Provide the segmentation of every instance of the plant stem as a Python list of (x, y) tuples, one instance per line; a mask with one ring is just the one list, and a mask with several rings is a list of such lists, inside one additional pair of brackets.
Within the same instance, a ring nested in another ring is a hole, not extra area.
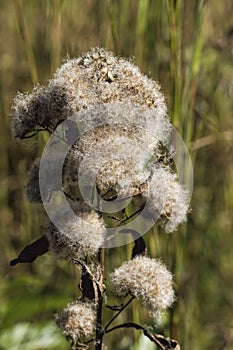
[(105, 327), (105, 333), (109, 327), (112, 323), (120, 314), (132, 301), (135, 297), (133, 295), (128, 301), (116, 314), (108, 323)]
[[(98, 288), (98, 293), (97, 310), (96, 329), (96, 337), (95, 350), (101, 350), (102, 348), (102, 343), (104, 332), (102, 325), (102, 309), (103, 295), (103, 291), (99, 289)], [(101, 270), (100, 268), (101, 277), (100, 277), (102, 282), (104, 270), (104, 247), (100, 248), (99, 253), (98, 259), (100, 264)]]
[(111, 328), (107, 330), (106, 329), (106, 333), (109, 333), (117, 329), (124, 328), (134, 328), (139, 330), (143, 330), (146, 329), (142, 326), (138, 324), (132, 322), (128, 322), (126, 323), (120, 324)]
[(97, 306), (97, 313), (96, 336), (95, 350), (101, 350), (102, 348), (103, 331), (102, 326), (102, 294), (99, 298)]

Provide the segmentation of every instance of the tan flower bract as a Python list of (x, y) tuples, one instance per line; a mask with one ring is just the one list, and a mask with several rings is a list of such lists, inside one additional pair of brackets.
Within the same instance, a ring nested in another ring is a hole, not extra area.
[(143, 256), (136, 256), (135, 258), (129, 261), (125, 262), (111, 274), (111, 281), (116, 294), (120, 296), (124, 296), (130, 293), (141, 300), (142, 303), (149, 308), (149, 313), (154, 317), (158, 317), (161, 311), (171, 306), (174, 300), (174, 293), (172, 285), (172, 274), (167, 269), (165, 265), (158, 260)]

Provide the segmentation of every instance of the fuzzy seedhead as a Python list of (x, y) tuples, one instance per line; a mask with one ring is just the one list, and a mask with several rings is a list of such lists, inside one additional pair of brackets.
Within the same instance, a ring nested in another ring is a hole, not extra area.
[(158, 317), (160, 312), (171, 306), (174, 300), (174, 295), (172, 277), (171, 273), (167, 270), (166, 266), (159, 261), (151, 258), (139, 255), (132, 260), (124, 263), (111, 274), (111, 281), (116, 294), (120, 296), (124, 296), (130, 293), (134, 296), (140, 299), (142, 303), (148, 307), (150, 314), (154, 317)]
[(62, 222), (62, 226), (60, 230), (50, 221), (47, 221), (45, 229), (45, 233), (49, 242), (50, 250), (55, 253), (58, 257), (68, 259), (77, 258), (77, 259), (95, 255), (104, 242), (105, 234), (105, 227), (103, 219), (93, 210), (85, 204), (82, 204), (77, 202), (71, 204), (76, 215), (71, 217), (69, 215), (62, 217), (64, 218), (58, 217)]
[(70, 340), (75, 341), (79, 340), (82, 337), (87, 337), (93, 334), (95, 327), (96, 316), (95, 312), (95, 308), (94, 304), (88, 303), (84, 303), (80, 301), (76, 301), (67, 305), (67, 307), (56, 316), (56, 323), (61, 330), (62, 330), (64, 335)]

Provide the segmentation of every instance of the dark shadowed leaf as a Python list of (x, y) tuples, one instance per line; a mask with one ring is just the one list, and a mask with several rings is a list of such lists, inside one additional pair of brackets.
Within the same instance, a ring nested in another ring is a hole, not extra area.
[(82, 291), (83, 297), (85, 297), (89, 299), (90, 300), (96, 300), (94, 299), (98, 298), (98, 292), (96, 284), (94, 280), (93, 274), (90, 271), (84, 264), (82, 267), (82, 273), (80, 283), (80, 290)]
[(29, 245), (26, 246), (20, 253), (18, 257), (10, 261), (10, 266), (14, 266), (19, 263), (32, 263), (37, 257), (42, 255), (49, 251), (49, 243), (46, 236), (44, 234), (43, 236)]

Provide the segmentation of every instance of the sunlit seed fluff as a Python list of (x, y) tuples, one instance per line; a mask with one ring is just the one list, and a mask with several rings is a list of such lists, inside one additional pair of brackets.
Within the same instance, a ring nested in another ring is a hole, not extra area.
[(158, 317), (161, 311), (171, 306), (174, 300), (174, 293), (172, 285), (172, 274), (167, 269), (165, 265), (158, 260), (143, 256), (136, 256), (135, 258), (129, 261), (125, 262), (111, 274), (111, 281), (116, 294), (120, 296), (124, 296), (130, 293), (139, 299), (149, 309), (149, 313), (154, 317)]
[(100, 48), (96, 48), (78, 58), (69, 60), (59, 68), (54, 76), (49, 82), (47, 87), (35, 87), (31, 94), (26, 94), (18, 93), (15, 99), (12, 109), (12, 113), (13, 117), (12, 126), (13, 133), (16, 138), (25, 138), (30, 134), (41, 128), (49, 128), (54, 129), (60, 122), (68, 117), (74, 112), (82, 110), (94, 105), (117, 101), (131, 102), (138, 105), (147, 106), (154, 109), (159, 118), (167, 117), (167, 109), (164, 96), (160, 91), (160, 86), (154, 81), (150, 79), (140, 72), (139, 68), (132, 63), (125, 59), (114, 56), (113, 53)]
[[(86, 109), (72, 115), (72, 119), (79, 129), (81, 129), (81, 134), (102, 126), (110, 126), (123, 127), (125, 130), (134, 131), (136, 138), (148, 144), (148, 149), (153, 149), (158, 146), (159, 142), (166, 144), (170, 136), (171, 130), (171, 125), (166, 115), (167, 114), (161, 115), (158, 113), (156, 108), (150, 108), (145, 105), (137, 105), (129, 100), (122, 101), (115, 101), (103, 104), (99, 103)], [(136, 131), (132, 129), (136, 127)]]
[(76, 301), (67, 305), (68, 306), (56, 316), (56, 322), (57, 326), (61, 329), (64, 335), (69, 339), (74, 341), (79, 339), (82, 337), (87, 337), (93, 334), (95, 328), (95, 324), (96, 316), (94, 305), (90, 303), (85, 303), (80, 301)]
[(119, 196), (124, 195), (136, 194), (143, 183), (148, 179), (150, 172), (147, 166), (151, 156), (151, 153), (146, 144), (137, 140), (137, 138), (135, 134), (121, 128), (111, 127), (104, 127), (106, 128), (96, 129), (89, 134), (84, 135), (71, 151), (66, 162), (64, 172), (67, 180), (74, 181), (79, 181), (81, 174), (87, 186), (91, 184), (96, 185), (101, 195), (114, 188)]
[(178, 181), (176, 174), (172, 173), (169, 168), (165, 167), (160, 167), (154, 169), (153, 175), (150, 181), (148, 189), (143, 193), (148, 202), (149, 208), (153, 216), (153, 212), (156, 213), (157, 218), (162, 218), (166, 222), (165, 227), (166, 232), (172, 232), (176, 230), (177, 226), (181, 223), (186, 220), (186, 216), (188, 209), (188, 194), (182, 187)]
[(70, 98), (70, 104), (73, 110), (77, 111), (97, 103), (104, 103), (116, 101), (130, 101), (136, 104), (147, 106), (155, 108), (158, 115), (162, 117), (167, 114), (167, 110), (164, 96), (160, 91), (160, 86), (154, 81), (150, 79), (140, 72), (139, 68), (132, 63), (125, 59), (116, 57), (112, 52), (106, 51), (102, 48), (94, 48), (77, 59), (68, 60), (59, 70), (58, 68), (52, 83), (64, 86)]
[(160, 142), (166, 143), (170, 133), (170, 125), (167, 118), (158, 118), (154, 109), (138, 106), (128, 102), (116, 102), (103, 105), (97, 105), (74, 115), (73, 120), (81, 131), (81, 135), (79, 139), (74, 145), (67, 157), (64, 172), (67, 180), (72, 181), (78, 181), (78, 174), (81, 166), (88, 183), (92, 177), (96, 181), (97, 187), (101, 195), (114, 188), (119, 196), (136, 195), (139, 191), (139, 187), (141, 187), (149, 177), (152, 158), (156, 158), (156, 150)]
[(66, 92), (63, 86), (50, 84), (49, 87), (36, 86), (30, 94), (26, 93), (18, 93), (15, 98), (12, 108), (12, 131), (14, 137), (22, 139), (32, 134), (41, 129), (54, 129), (59, 121), (66, 119), (71, 112), (68, 103)]
[[(70, 214), (60, 217), (54, 218), (53, 223), (50, 221), (46, 222), (45, 230), (50, 246), (50, 250), (54, 252), (58, 257), (66, 259), (76, 258), (78, 259), (93, 255), (98, 252), (98, 250), (104, 242), (105, 234), (105, 228), (103, 219), (99, 217), (97, 213), (85, 204), (76, 203), (71, 205), (75, 215), (70, 216)], [(59, 229), (55, 226), (56, 222), (59, 223)]]

